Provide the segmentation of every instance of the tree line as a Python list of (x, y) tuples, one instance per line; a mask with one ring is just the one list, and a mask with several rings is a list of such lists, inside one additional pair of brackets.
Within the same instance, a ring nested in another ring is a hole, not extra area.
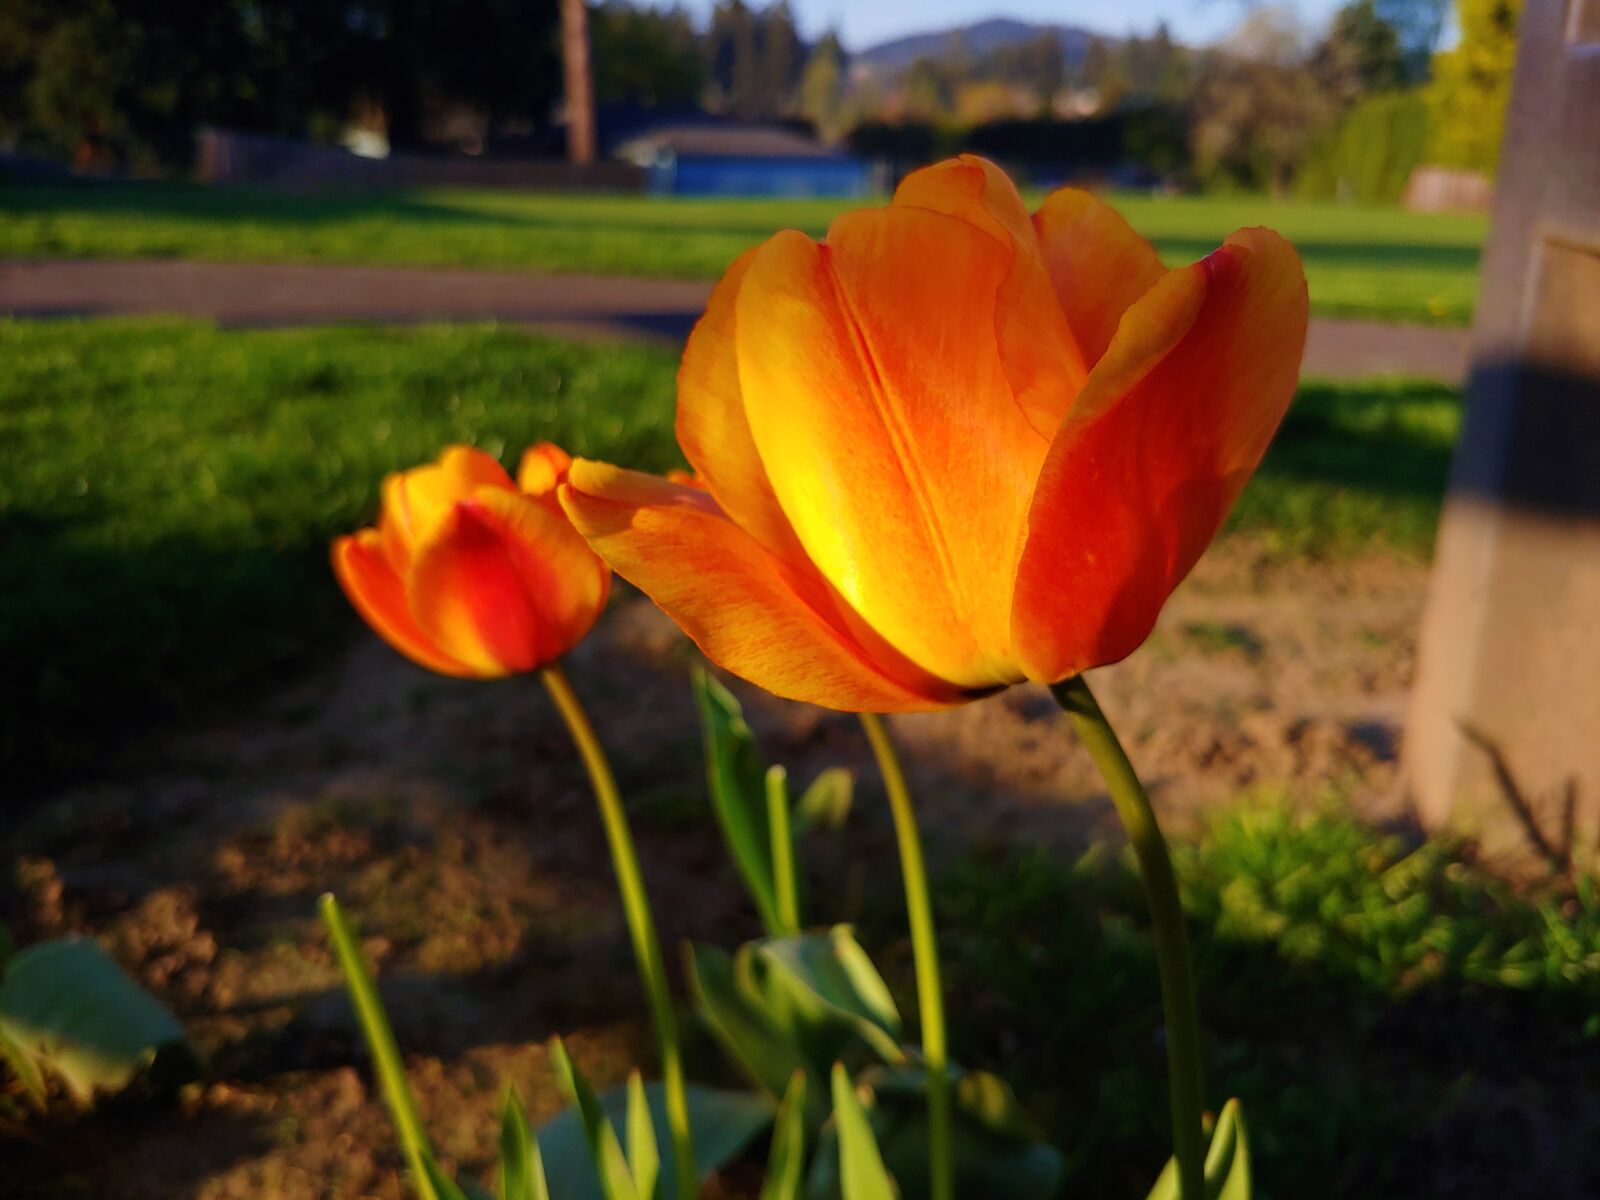
[[(1046, 28), (1026, 40), (973, 51), (958, 38), (895, 69), (849, 55), (833, 33), (807, 43), (785, 0), (765, 5), (720, 0), (702, 24), (680, 8), (641, 8), (621, 0), (591, 4), (587, 31), (599, 106), (711, 111), (751, 121), (784, 120), (807, 125), (825, 140), (905, 162), (958, 148), (982, 149), (1015, 162), (1070, 162), (1080, 168), (1132, 164), (1155, 176), (1192, 185), (1394, 198), (1411, 168), (1423, 161), (1492, 171), (1509, 84), (1521, 0), (1456, 0), (1460, 42), (1439, 53), (1448, 0), (1348, 0), (1325, 29), (1310, 35), (1285, 7), (1252, 8), (1229, 38), (1205, 49), (1181, 45), (1163, 25), (1146, 35), (1114, 39)], [(557, 148), (562, 79), (557, 0), (0, 0), (0, 139), (16, 146), (134, 167), (182, 164), (196, 126), (207, 122), (329, 142), (353, 124), (379, 128), (395, 148), (450, 142), (451, 116), (469, 115), (494, 149), (533, 154)]]

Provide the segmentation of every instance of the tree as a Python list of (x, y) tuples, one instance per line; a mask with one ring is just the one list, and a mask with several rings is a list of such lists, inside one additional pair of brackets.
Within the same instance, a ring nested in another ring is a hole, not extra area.
[(687, 13), (680, 8), (662, 9), (639, 8), (622, 0), (608, 0), (591, 11), (590, 29), (597, 98), (604, 103), (632, 102), (642, 105), (691, 105), (698, 102), (706, 86), (706, 73), (697, 35)]
[(214, 123), (297, 136), (341, 125), (358, 106), (379, 110), (393, 146), (419, 141), (425, 114), (441, 102), (473, 106), (488, 115), (543, 123), (556, 97), (556, 0), (103, 0), (0, 0), (0, 132), (13, 141), (84, 158), (136, 166), (177, 165), (187, 160), (197, 125)]
[(810, 55), (802, 74), (800, 86), (800, 111), (812, 124), (822, 139), (829, 142), (837, 141), (843, 131), (843, 98), (845, 71), (845, 54), (836, 33), (831, 31), (824, 35)]
[(1428, 158), (1433, 163), (1493, 173), (1498, 163), (1515, 62), (1517, 25), (1521, 11), (1521, 0), (1458, 0), (1457, 12), (1462, 34), (1456, 47), (1434, 57), (1433, 78), (1426, 91), (1432, 129)]
[(1282, 10), (1259, 9), (1244, 20), (1233, 38), (1202, 60), (1192, 104), (1192, 137), (1195, 165), (1203, 178), (1283, 193), (1314, 136), (1334, 117), (1337, 106), (1305, 62), (1300, 33), (1291, 16)]
[(1414, 83), (1427, 77), (1431, 60), (1437, 48), (1449, 9), (1450, 0), (1377, 0), (1376, 13), (1396, 31), (1408, 79)]
[(591, 163), (595, 157), (597, 137), (594, 92), (586, 0), (561, 0), (562, 54), (568, 159), (579, 165)]
[(1401, 88), (1406, 83), (1407, 71), (1397, 31), (1378, 13), (1375, 0), (1353, 0), (1336, 12), (1327, 33), (1314, 51), (1311, 65), (1320, 82), (1343, 103), (1349, 103), (1364, 95)]

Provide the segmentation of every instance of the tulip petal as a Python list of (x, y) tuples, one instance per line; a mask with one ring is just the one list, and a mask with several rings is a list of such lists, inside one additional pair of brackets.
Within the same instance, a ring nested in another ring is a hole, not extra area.
[(483, 486), (513, 487), (510, 476), (494, 457), (479, 449), (463, 445), (448, 446), (437, 462), (390, 474), (383, 480), (381, 529), (392, 564), (402, 576), (415, 549), (449, 513), (455, 502)]
[(565, 450), (551, 442), (541, 442), (526, 449), (519, 464), (516, 487), (525, 494), (536, 497), (552, 496), (570, 468), (572, 460)]
[(586, 635), (608, 602), (611, 570), (564, 514), (557, 493), (530, 499), (496, 487), (481, 488), (461, 506), (500, 538), (534, 611), (542, 624), (541, 651), (545, 662), (566, 653)]
[(503, 493), (531, 524), (541, 516), (552, 526), (560, 519), (539, 503), (492, 484), (453, 506), (415, 549), (406, 597), (419, 627), (435, 641), (482, 676), (497, 676), (529, 670), (557, 658), (562, 650), (558, 632), (547, 624), (538, 606), (539, 595), (548, 585), (534, 560), (539, 552), (520, 536), (507, 536), (508, 513), (490, 504), (492, 493)]
[(789, 567), (728, 518), (705, 491), (604, 464), (578, 460), (560, 496), (573, 523), (620, 574), (647, 593), (715, 663), (779, 696), (846, 711), (915, 711), (945, 707), (963, 698), (959, 692), (921, 675), (915, 683), (889, 675), (851, 636), (813, 580)]
[(856, 612), (899, 651), (933, 674), (970, 689), (1016, 681), (1010, 646), (1010, 571), (1037, 471), (1047, 446), (1014, 401), (993, 337), (994, 301), (1012, 257), (993, 238), (968, 223), (920, 208), (899, 207), (850, 214), (836, 221), (824, 247), (797, 233), (780, 233), (761, 248), (747, 272), (737, 298), (739, 375), (751, 432), (779, 501), (809, 558)]
[(758, 250), (753, 249), (738, 257), (719, 282), (686, 343), (678, 375), (677, 440), (690, 464), (721, 507), (736, 523), (781, 557), (794, 562), (803, 556), (791, 525), (781, 509), (752, 438), (740, 386), (736, 348), (736, 301), (743, 279)]
[(1051, 448), (1040, 477), (1016, 579), (1013, 626), (1018, 657), (1029, 678), (1050, 682), (1126, 656), (1146, 638), (1165, 599), (1198, 560), (1261, 458), (1293, 395), (1306, 333), (1307, 299), (1301, 262), (1288, 242), (1263, 229), (1236, 232), (1210, 258), (1166, 277), (1131, 307)]
[(352, 536), (340, 536), (333, 544), (331, 557), (335, 575), (349, 600), (371, 627), (393, 648), (425, 668), (451, 676), (471, 676), (475, 671), (441, 649), (418, 627), (407, 606), (403, 584), (390, 563), (378, 531), (365, 528)]
[(1154, 248), (1115, 211), (1092, 193), (1076, 188), (1063, 188), (1049, 195), (1033, 219), (1045, 265), (1066, 318), (1089, 365), (1097, 363), (1108, 347), (1125, 311), (1166, 273)]
[(1002, 242), (1013, 254), (1007, 278), (998, 291), (995, 313), (995, 336), (1016, 400), (1035, 429), (1051, 438), (1087, 375), (1087, 360), (1056, 297), (1056, 289), (1046, 269), (1034, 224), (1009, 177), (991, 162), (978, 156), (965, 155), (911, 173), (896, 190), (893, 204), (927, 209), (963, 220)]

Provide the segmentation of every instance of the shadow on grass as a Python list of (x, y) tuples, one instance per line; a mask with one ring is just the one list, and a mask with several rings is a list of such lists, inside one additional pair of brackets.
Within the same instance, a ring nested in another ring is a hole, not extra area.
[[(5, 732), (1, 751), (14, 780), (43, 782), (93, 770), (109, 742), (147, 730), (153, 722), (196, 717), (279, 677), (359, 629), (326, 569), (327, 541), (366, 518), (358, 498), (371, 495), (382, 469), (365, 474), (371, 447), (343, 456), (308, 430), (276, 440), (271, 462), (249, 453), (250, 420), (239, 427), (225, 419), (190, 446), (203, 470), (176, 473), (160, 485), (167, 499), (180, 498), (159, 537), (137, 527), (104, 490), (73, 497), (68, 476), (52, 481), (56, 491), (22, 496), (0, 515), (0, 584), (8, 598), (0, 624), (0, 712)], [(1306, 386), (1239, 509), (1239, 527), (1294, 537), (1292, 552), (1342, 551), (1397, 538), (1411, 552), (1425, 555), (1437, 517), (1458, 413), (1454, 393), (1430, 383)], [(651, 467), (671, 462), (669, 410), (662, 405), (620, 438), (611, 454)], [(365, 368), (332, 370), (308, 355), (291, 385), (330, 406), (364, 379)], [(218, 478), (230, 504), (249, 506), (245, 524), (208, 525)], [(317, 477), (320, 494), (340, 496), (337, 512), (307, 509), (302, 481)], [(429, 455), (452, 434), (413, 423), (408, 436)], [(377, 427), (415, 419), (399, 401), (365, 414)], [(605, 456), (605, 435), (592, 432), (584, 445)], [(114, 424), (121, 419), (108, 407), (96, 419)], [(211, 334), (206, 344), (233, 337), (280, 336)]]

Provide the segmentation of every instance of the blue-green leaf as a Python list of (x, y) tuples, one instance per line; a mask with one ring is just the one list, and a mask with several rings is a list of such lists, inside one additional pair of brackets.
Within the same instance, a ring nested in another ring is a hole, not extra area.
[[(686, 1091), (697, 1166), (703, 1179), (733, 1160), (771, 1125), (774, 1103), (759, 1094), (709, 1088), (691, 1084)], [(577, 1109), (568, 1108), (537, 1130), (552, 1200), (605, 1200), (586, 1130)], [(619, 1086), (601, 1095), (594, 1102), (609, 1126), (620, 1127), (627, 1138), (628, 1089)], [(667, 1128), (664, 1091), (658, 1082), (644, 1085), (653, 1129)], [(675, 1158), (670, 1138), (660, 1142), (660, 1179), (675, 1179)]]
[(549, 1192), (538, 1142), (532, 1137), (519, 1096), (514, 1088), (508, 1090), (502, 1115), (500, 1176), (502, 1200), (549, 1200)]
[(119, 1092), (165, 1048), (183, 1043), (183, 1030), (167, 1008), (136, 984), (95, 942), (79, 937), (40, 943), (13, 956), (0, 985), (0, 1046), (32, 1094), (43, 1095), (43, 1071), (57, 1075), (80, 1104), (89, 1104), (97, 1091)]
[(835, 1063), (832, 1074), (832, 1091), (835, 1123), (839, 1147), (842, 1200), (895, 1200), (897, 1190), (884, 1165), (875, 1137), (843, 1064)]
[(834, 767), (824, 770), (816, 777), (801, 796), (795, 807), (794, 820), (795, 831), (801, 835), (819, 829), (837, 830), (842, 827), (847, 819), (853, 803), (854, 774), (846, 768)]
[(592, 1167), (596, 1173), (604, 1200), (640, 1200), (615, 1128), (589, 1084), (568, 1053), (561, 1039), (557, 1038), (551, 1042), (551, 1063), (558, 1082), (580, 1120)]
[(825, 932), (771, 939), (742, 948), (736, 964), (736, 980), (751, 998), (762, 1001), (776, 1024), (804, 1048), (818, 1074), (827, 1069), (818, 1062), (819, 1055), (830, 1061), (840, 1056), (847, 1043), (840, 1038), (841, 1032), (862, 1042), (886, 1062), (903, 1062), (905, 1055), (900, 1043), (903, 1024), (886, 984), (848, 926), (840, 925)]
[(765, 788), (766, 769), (737, 699), (701, 667), (693, 675), (694, 690), (702, 721), (708, 781), (714, 812), (732, 857), (751, 894), (764, 927), (771, 933), (784, 932), (776, 899)]
[[(1212, 1133), (1204, 1170), (1207, 1200), (1250, 1200), (1251, 1186), (1248, 1147), (1241, 1107), (1237, 1099), (1230, 1099), (1221, 1110)], [(1179, 1185), (1176, 1160), (1170, 1158), (1146, 1200), (1179, 1200)]]
[(765, 1178), (759, 1200), (799, 1200), (805, 1156), (805, 1136), (807, 1075), (802, 1071), (797, 1071), (792, 1078), (777, 1114)]
[(726, 1051), (770, 1097), (779, 1097), (796, 1069), (804, 1069), (807, 1061), (800, 1046), (769, 1015), (763, 1002), (741, 990), (736, 981), (733, 959), (719, 947), (692, 945), (688, 957), (688, 982), (699, 1016)]
[(649, 1200), (654, 1196), (659, 1178), (660, 1152), (643, 1081), (639, 1072), (635, 1070), (630, 1073), (627, 1086), (627, 1159), (630, 1172), (642, 1200)]

